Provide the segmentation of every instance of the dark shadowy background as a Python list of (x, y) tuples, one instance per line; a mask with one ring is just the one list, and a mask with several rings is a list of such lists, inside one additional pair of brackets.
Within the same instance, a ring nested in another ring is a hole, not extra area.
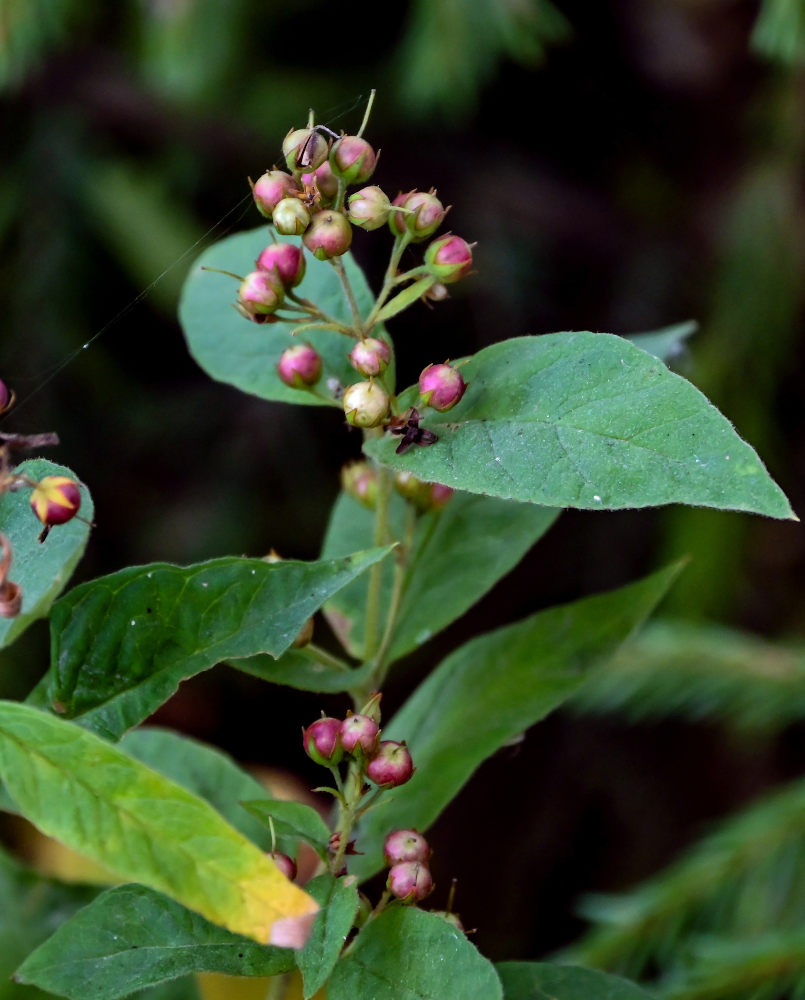
[[(416, 0), (380, 8), (305, 0), (126, 0), (110, 5), (74, 0), (0, 0), (0, 237), (1, 377), (16, 390), (21, 403), (2, 428), (23, 432), (57, 430), (63, 443), (51, 457), (72, 467), (93, 491), (98, 520), (78, 580), (151, 560), (192, 562), (227, 553), (316, 557), (341, 464), (360, 447), (335, 413), (269, 404), (210, 381), (189, 359), (175, 317), (178, 290), (189, 263), (212, 237), (262, 222), (248, 199), (248, 183), (274, 161), (287, 128), (303, 125), (310, 105), (332, 129), (356, 130), (371, 86), (379, 93), (367, 137), (384, 151), (374, 180), (390, 192), (434, 186), (451, 209), (451, 230), (477, 243), (477, 272), (432, 313), (419, 306), (394, 321), (404, 385), (427, 363), (471, 352), (504, 336), (572, 329), (635, 333), (694, 317), (702, 329), (677, 367), (708, 394), (758, 450), (798, 511), (804, 510), (802, 411), (805, 109), (801, 43), (785, 24), (780, 3), (757, 0), (464, 0)], [(801, 731), (761, 744), (737, 744), (716, 726), (640, 726), (556, 717), (489, 761), (434, 829), (437, 902), (443, 904), (451, 874), (459, 877), (458, 907), (491, 958), (533, 958), (573, 938), (573, 901), (583, 891), (625, 888), (669, 859), (710, 821), (804, 767)], [(735, 514), (677, 509), (606, 514), (568, 512), (529, 558), (469, 615), (426, 648), (388, 691), (388, 706), (398, 704), (416, 678), (458, 641), (539, 608), (621, 584), (683, 553), (695, 557), (664, 610), (688, 618), (723, 621), (775, 638), (805, 632), (804, 545), (799, 526)], [(319, 699), (264, 685), (221, 668), (186, 685), (160, 719), (226, 748), (243, 761), (284, 765), (318, 781), (300, 754), (298, 728), (323, 706)], [(43, 624), (2, 655), (0, 694), (23, 697), (46, 666), (48, 632)], [(375, 280), (382, 271), (391, 239), (357, 232), (353, 252)], [(46, 384), (48, 376), (77, 350), (78, 355)]]

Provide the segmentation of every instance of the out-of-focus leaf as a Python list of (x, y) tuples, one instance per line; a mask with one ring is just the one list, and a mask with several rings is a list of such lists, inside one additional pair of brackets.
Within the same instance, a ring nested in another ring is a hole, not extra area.
[(636, 346), (668, 364), (684, 352), (686, 340), (698, 331), (698, 324), (694, 321), (687, 321), (653, 331), (628, 335), (624, 339), (628, 340)]
[(790, 67), (805, 64), (805, 5), (799, 0), (764, 0), (751, 39), (751, 45), (754, 50), (768, 58)]
[(503, 985), (504, 1000), (650, 1000), (651, 995), (636, 985), (623, 979), (597, 971), (578, 967), (556, 965), (549, 963), (503, 962), (495, 966)]

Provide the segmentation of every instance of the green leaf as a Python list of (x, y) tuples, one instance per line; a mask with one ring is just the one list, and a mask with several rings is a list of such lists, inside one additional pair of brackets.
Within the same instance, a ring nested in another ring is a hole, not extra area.
[(685, 341), (698, 330), (698, 324), (694, 321), (686, 321), (653, 331), (629, 335), (625, 338), (638, 347), (665, 362), (670, 362), (683, 353), (685, 346)]
[[(11, 976), (19, 963), (63, 922), (92, 899), (98, 889), (75, 885), (67, 885), (43, 877), (19, 864), (0, 850), (0, 941), (0, 1000), (20, 1000), (20, 990), (11, 980)], [(46, 995), (37, 990), (25, 991), (25, 997), (36, 1000)]]
[[(515, 566), (534, 543), (548, 530), (560, 511), (528, 504), (518, 504), (467, 493), (457, 493), (443, 510), (418, 517), (395, 635), (390, 650), (391, 661), (418, 647), (465, 612)], [(342, 492), (334, 507), (321, 556), (333, 559), (372, 542), (374, 514)], [(327, 602), (323, 612), (342, 643), (352, 656), (361, 659), (365, 640), (364, 621), (368, 580), (355, 580)], [(389, 512), (391, 535), (396, 539), (404, 538), (407, 503), (394, 493)], [(387, 608), (391, 599), (394, 570), (392, 558), (384, 564), (381, 606)]]
[(218, 750), (182, 735), (166, 730), (148, 727), (130, 731), (120, 740), (120, 749), (208, 802), (234, 827), (263, 850), (271, 850), (271, 838), (264, 825), (247, 812), (241, 804), (244, 799), (267, 796), (266, 790), (260, 783), (245, 772), (227, 755)]
[(230, 666), (272, 683), (285, 685), (301, 690), (326, 693), (336, 693), (356, 688), (367, 682), (373, 671), (372, 663), (346, 671), (329, 668), (312, 658), (306, 649), (295, 649), (291, 648), (277, 660), (265, 655), (231, 661)]
[[(307, 391), (289, 388), (278, 377), (276, 367), (282, 351), (300, 341), (291, 336), (291, 331), (306, 321), (303, 315), (292, 323), (256, 324), (243, 318), (233, 307), (238, 285), (230, 278), (201, 268), (216, 268), (244, 275), (254, 269), (254, 260), (272, 239), (267, 225), (223, 239), (204, 252), (192, 268), (185, 283), (179, 309), (179, 317), (192, 355), (201, 367), (213, 378), (265, 399), (313, 405), (326, 405), (327, 401)], [(331, 264), (306, 255), (307, 269), (305, 278), (295, 292), (341, 322), (351, 326), (353, 319), (337, 273)], [(323, 358), (322, 388), (331, 377), (344, 386), (354, 382), (357, 375), (346, 358), (354, 342), (348, 337), (332, 330), (304, 330), (300, 336), (314, 346)], [(341, 257), (362, 315), (367, 316), (375, 299), (361, 270), (349, 253)], [(374, 328), (373, 336), (386, 338), (381, 328)], [(279, 237), (283, 242), (299, 242), (289, 238)]]
[(395, 790), (383, 807), (369, 813), (360, 828), (359, 843), (364, 856), (353, 859), (349, 868), (364, 879), (382, 867), (382, 842), (387, 831), (396, 827), (427, 828), (454, 797), (482, 761), (561, 704), (583, 684), (588, 672), (610, 655), (649, 614), (681, 570), (679, 563), (623, 588), (537, 613), (524, 620), (472, 640), (446, 658), (422, 683), (384, 729), (384, 738), (407, 741), (417, 770), (409, 782)]
[(271, 564), (259, 559), (222, 558), (184, 568), (162, 563), (127, 569), (79, 586), (56, 603), (51, 614), (51, 668), (34, 694), (34, 704), (50, 706), (113, 740), (148, 716), (175, 692), (180, 682), (229, 657), (250, 656), (263, 651), (277, 657), (289, 648), (305, 621), (335, 592), (389, 552), (388, 548), (357, 554), (338, 560), (304, 563), (289, 560)]
[(303, 979), (305, 1000), (313, 996), (327, 981), (338, 959), (354, 921), (359, 905), (357, 889), (355, 883), (323, 873), (305, 886), (320, 907), (307, 942), (297, 954), (297, 964)]
[(677, 503), (754, 512), (780, 518), (794, 518), (786, 497), (770, 477), (753, 449), (739, 438), (728, 421), (691, 384), (621, 337), (583, 332), (511, 339), (481, 350), (460, 369), (470, 387), (455, 408), (444, 414), (427, 413), (425, 423), (440, 436), (436, 445), (395, 455), (397, 439), (388, 434), (365, 444), (366, 452), (393, 469), (408, 469), (421, 478), (469, 491), (556, 507), (615, 509)]
[(276, 835), (281, 838), (293, 839), (297, 842), (302, 840), (314, 847), (321, 856), (325, 858), (331, 832), (317, 811), (304, 803), (289, 801), (273, 800), (263, 798), (259, 800), (242, 801), (243, 808), (256, 817), (268, 828), (269, 819), (272, 821)]
[(289, 949), (261, 945), (213, 924), (163, 895), (141, 885), (124, 885), (106, 891), (64, 924), (22, 964), (15, 976), (16, 981), (31, 984), (73, 1000), (114, 1000), (144, 988), (191, 973), (205, 971), (240, 976), (271, 976), (290, 971), (295, 967), (294, 952)]
[(549, 963), (503, 962), (495, 966), (503, 985), (505, 1000), (650, 1000), (651, 995), (627, 980), (597, 971), (573, 966), (562, 966)]
[(353, 1000), (357, 998), (377, 1000), (502, 1000), (501, 986), (493, 966), (479, 954), (463, 933), (437, 915), (414, 908), (394, 907), (385, 911), (363, 928), (347, 954), (336, 966), (327, 986), (327, 1000)]
[[(76, 518), (52, 530), (43, 544), (37, 541), (43, 527), (30, 508), (30, 490), (25, 489), (0, 495), (0, 529), (10, 540), (13, 552), (10, 578), (22, 588), (23, 598), (22, 612), (15, 618), (0, 618), (0, 648), (9, 645), (34, 621), (47, 615), (52, 604), (67, 582), (85, 549), (89, 534), (89, 525)], [(42, 459), (33, 459), (16, 466), (16, 472), (37, 481), (48, 475), (62, 475), (77, 478), (71, 470)], [(93, 515), (93, 504), (86, 487), (81, 486), (80, 516), (91, 522)]]
[(424, 295), (432, 285), (436, 283), (436, 277), (428, 276), (419, 279), (396, 294), (393, 298), (389, 300), (377, 314), (376, 321), (381, 323), (403, 311)]
[(142, 882), (228, 929), (266, 943), (276, 920), (309, 914), (314, 906), (312, 900), (283, 876), (265, 854), (228, 824), (209, 804), (82, 728), (24, 704), (0, 702), (0, 777), (23, 814), (41, 830), (108, 869), (122, 879)]

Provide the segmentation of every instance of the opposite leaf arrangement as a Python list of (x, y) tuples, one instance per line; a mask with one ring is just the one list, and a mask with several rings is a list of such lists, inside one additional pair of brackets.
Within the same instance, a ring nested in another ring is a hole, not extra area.
[[(568, 699), (649, 615), (679, 572), (675, 565), (619, 590), (545, 611), (469, 641), (436, 666), (380, 732), (380, 691), (391, 668), (466, 611), (520, 560), (566, 507), (605, 509), (684, 503), (791, 518), (791, 508), (753, 450), (693, 386), (666, 368), (661, 356), (690, 331), (686, 326), (629, 339), (586, 331), (509, 339), (456, 363), (426, 357), (417, 385), (397, 391), (394, 345), (383, 323), (422, 300), (436, 307), (472, 268), (472, 245), (457, 235), (437, 235), (447, 211), (431, 189), (388, 197), (371, 179), (378, 156), (363, 136), (370, 109), (357, 135), (335, 135), (312, 119), (284, 139), (285, 170), (270, 169), (252, 185), (256, 207), (272, 224), (221, 241), (202, 255), (187, 280), (179, 313), (191, 352), (211, 376), (267, 400), (337, 408), (362, 433), (364, 457), (346, 467), (319, 561), (223, 558), (184, 568), (162, 563), (130, 568), (79, 586), (54, 602), (86, 542), (88, 524), (63, 516), (91, 504), (70, 473), (38, 459), (15, 468), (6, 460), (0, 500), (0, 526), (15, 548), (22, 608), (0, 625), (3, 645), (35, 618), (50, 614), (52, 665), (25, 703), (0, 702), (0, 805), (103, 866), (120, 885), (102, 891), (47, 881), (2, 855), (0, 869), (8, 906), (28, 914), (18, 950), (0, 963), (19, 982), (77, 1000), (112, 1000), (144, 989), (153, 999), (198, 997), (194, 972), (268, 978), (267, 997), (416, 1000), (636, 999), (647, 994), (633, 984), (592, 970), (546, 963), (491, 963), (479, 954), (454, 913), (422, 908), (434, 885), (425, 832), (485, 758)], [(277, 801), (223, 754), (189, 739), (141, 725), (187, 678), (222, 661), (272, 683), (351, 697), (353, 708), (343, 719), (322, 716), (304, 730), (304, 751), (330, 772), (331, 821), (306, 804)], [(375, 297), (349, 252), (354, 226), (393, 239), (383, 286)], [(32, 485), (34, 511), (46, 525), (66, 522), (42, 545), (15, 487)], [(313, 642), (312, 615), (321, 610), (344, 650), (339, 655)], [(303, 886), (294, 883), (300, 848), (315, 856), (318, 873)], [(386, 889), (375, 902), (359, 887), (386, 866)], [(64, 919), (56, 931), (35, 900), (47, 897)], [(234, 308), (216, 271), (238, 278)], [(421, 259), (403, 271), (411, 246), (428, 241)], [(437, 881), (453, 876), (435, 859)]]

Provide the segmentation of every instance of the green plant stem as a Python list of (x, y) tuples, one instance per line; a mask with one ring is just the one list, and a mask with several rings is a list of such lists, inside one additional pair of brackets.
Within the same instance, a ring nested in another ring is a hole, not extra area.
[(348, 672), (352, 669), (346, 662), (313, 643), (309, 643), (297, 651), (312, 661), (340, 672)]
[(351, 761), (343, 787), (343, 797), (339, 804), (338, 816), (334, 832), (339, 835), (338, 846), (330, 861), (330, 870), (333, 875), (337, 875), (343, 866), (350, 835), (356, 818), (356, 810), (362, 797), (361, 793), (363, 785), (363, 781), (360, 766), (357, 761)]
[(363, 133), (367, 127), (375, 98), (376, 94), (376, 89), (372, 88), (369, 97), (362, 122), (357, 134), (358, 137), (362, 137)]
[(386, 675), (386, 660), (394, 635), (402, 599), (409, 574), (409, 558), (411, 553), (416, 522), (416, 514), (411, 504), (407, 504), (405, 530), (401, 546), (397, 552), (393, 584), (385, 630), (376, 655), (371, 687), (376, 689), (381, 687)]
[(397, 271), (402, 255), (412, 238), (410, 233), (406, 233), (396, 236), (383, 284), (365, 324), (365, 332), (369, 332), (374, 324), (377, 316), (394, 287), (398, 276)]
[(290, 290), (286, 292), (286, 299), (290, 300), (304, 310), (316, 320), (321, 322), (327, 328), (333, 329), (352, 337), (356, 336), (350, 327), (342, 323), (319, 308), (313, 303), (306, 299), (297, 296), (294, 292)]
[[(372, 659), (377, 652), (380, 617), (380, 601), (383, 569), (382, 561), (372, 566), (370, 572), (366, 606), (366, 617), (364, 657), (367, 661)], [(388, 512), (391, 490), (391, 472), (382, 466), (378, 468), (377, 497), (373, 538), (373, 545), (378, 548), (386, 543), (388, 528)], [(366, 436), (376, 436), (376, 429), (366, 432)]]
[(355, 336), (364, 337), (364, 326), (353, 290), (342, 261), (340, 257), (331, 258), (330, 262), (338, 274), (353, 316)]

